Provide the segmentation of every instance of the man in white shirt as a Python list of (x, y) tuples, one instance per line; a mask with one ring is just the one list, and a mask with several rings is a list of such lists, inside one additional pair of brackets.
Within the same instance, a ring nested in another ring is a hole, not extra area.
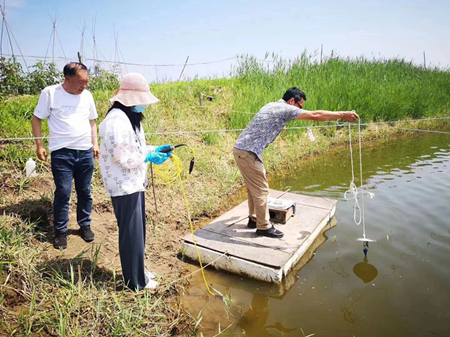
[[(48, 119), (48, 125), (50, 134), (49, 145), (49, 151), (51, 155), (51, 166), (56, 188), (53, 206), (55, 239), (54, 247), (58, 249), (67, 249), (67, 225), (69, 218), (69, 204), (73, 180), (75, 180), (75, 187), (78, 199), (77, 206), (77, 221), (80, 227), (80, 236), (87, 242), (94, 241), (94, 234), (90, 228), (91, 222), (92, 201), (91, 194), (91, 181), (94, 168), (94, 159), (99, 157), (96, 120), (98, 116), (92, 94), (86, 88), (88, 84), (88, 71), (83, 63), (71, 62), (65, 66), (63, 71), (65, 79), (63, 83), (47, 87), (42, 91), (34, 113), (32, 124), (34, 137), (41, 137), (41, 119)], [(41, 139), (36, 139), (37, 157), (41, 160), (47, 160), (47, 152), (44, 147)]]

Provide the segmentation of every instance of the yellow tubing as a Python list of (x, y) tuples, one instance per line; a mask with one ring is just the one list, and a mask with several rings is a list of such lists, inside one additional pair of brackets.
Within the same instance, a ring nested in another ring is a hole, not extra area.
[[(173, 185), (178, 181), (182, 190), (186, 208), (187, 214), (188, 219), (191, 231), (193, 241), (197, 254), (204, 282), (208, 291), (211, 295), (216, 296), (211, 290), (208, 284), (205, 276), (203, 267), (201, 259), (195, 239), (193, 226), (192, 222), (189, 208), (189, 204), (187, 198), (184, 187), (184, 183), (189, 177), (188, 173), (184, 179), (182, 178), (183, 166), (180, 158), (172, 153), (171, 158), (164, 163), (160, 165), (155, 165), (155, 179), (157, 183), (165, 185)], [(195, 156), (194, 150), (190, 147), (189, 147), (194, 158)]]

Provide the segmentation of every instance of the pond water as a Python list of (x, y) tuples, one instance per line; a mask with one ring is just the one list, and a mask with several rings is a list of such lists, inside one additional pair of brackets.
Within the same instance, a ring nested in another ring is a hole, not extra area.
[[(378, 240), (370, 244), (366, 260), (363, 253), (363, 244), (355, 240), (362, 235), (362, 227), (355, 224), (353, 218), (353, 201), (343, 201), (343, 194), (348, 188), (351, 176), (349, 147), (342, 147), (324, 155), (305, 161), (300, 170), (270, 175), (270, 187), (279, 190), (289, 189), (296, 193), (339, 199), (335, 217), (336, 226), (326, 232), (322, 239), (324, 243), (315, 252), (311, 260), (281, 285), (274, 285), (211, 269), (206, 270), (207, 281), (226, 297), (225, 301), (219, 297), (208, 296), (200, 274), (194, 276), (182, 302), (190, 315), (202, 317), (199, 327), (204, 336), (213, 336), (226, 329), (225, 333), (249, 336), (358, 336), (450, 336), (450, 136), (434, 134), (422, 135), (413, 138), (392, 140), (388, 142), (363, 144), (363, 175), (365, 187), (376, 195), (373, 199), (365, 200), (366, 236)], [(355, 175), (359, 178), (359, 167), (355, 167)], [(193, 271), (199, 266), (191, 265)]]

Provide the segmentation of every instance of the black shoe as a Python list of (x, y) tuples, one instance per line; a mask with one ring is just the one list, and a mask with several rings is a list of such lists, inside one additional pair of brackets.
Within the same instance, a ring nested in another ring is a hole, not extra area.
[(92, 242), (94, 239), (94, 234), (91, 229), (89, 225), (88, 226), (84, 226), (80, 228), (79, 232), (82, 239), (86, 242)]
[(284, 236), (283, 232), (282, 232), (278, 230), (273, 226), (267, 230), (262, 230), (258, 229), (256, 230), (256, 234), (259, 236), (265, 236), (273, 238), (281, 238)]
[(53, 243), (54, 248), (59, 249), (66, 249), (67, 247), (67, 237), (66, 233), (57, 233), (59, 234), (55, 234), (54, 245)]
[(251, 219), (250, 217), (249, 220), (247, 224), (248, 229), (249, 228), (252, 228), (253, 229), (257, 227), (257, 226), (256, 222)]

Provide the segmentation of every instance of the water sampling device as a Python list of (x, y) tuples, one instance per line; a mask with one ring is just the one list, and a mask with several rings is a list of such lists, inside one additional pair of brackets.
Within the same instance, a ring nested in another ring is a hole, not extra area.
[[(376, 242), (376, 240), (372, 239), (366, 237), (365, 223), (364, 204), (364, 195), (367, 195), (371, 200), (374, 196), (374, 194), (365, 190), (363, 187), (362, 162), (361, 137), (361, 122), (359, 118), (358, 123), (359, 149), (359, 157), (360, 179), (360, 186), (359, 190), (354, 182), (355, 178), (354, 172), (353, 155), (352, 145), (351, 128), (351, 124), (348, 124), (349, 134), (349, 141), (351, 164), (352, 178), (349, 189), (344, 194), (344, 200), (355, 200), (354, 209), (354, 220), (357, 226), (362, 222), (363, 232), (363, 237), (356, 240), (362, 242), (363, 242), (363, 252), (366, 257), (368, 252), (369, 246), (369, 242)], [(361, 206), (359, 205), (358, 196), (359, 194), (361, 197)], [(347, 197), (347, 193), (351, 195), (351, 197)], [(358, 221), (357, 218), (357, 213), (359, 213)]]
[[(368, 192), (364, 190), (362, 186), (361, 186), (359, 194), (361, 194), (361, 197), (362, 207), (360, 210), (361, 214), (360, 215), (360, 222), (356, 224), (358, 224), (358, 226), (361, 221), (361, 216), (362, 218), (363, 236), (362, 238), (358, 238), (357, 241), (363, 242), (363, 252), (366, 258), (369, 248), (369, 242), (376, 242), (376, 240), (372, 239), (366, 237), (365, 223), (364, 208), (364, 194), (366, 193), (371, 198), (373, 198), (373, 193)], [(359, 209), (359, 205), (356, 199), (355, 200), (355, 212), (357, 206)], [(358, 192), (357, 192), (356, 197), (357, 199), (357, 196)]]
[[(171, 152), (175, 149), (184, 146), (191, 148), (186, 144), (179, 144), (177, 145), (168, 147), (164, 149), (159, 151), (160, 152), (165, 153), (169, 153)], [(195, 162), (195, 155), (192, 149), (190, 150), (193, 152), (193, 156), (190, 162), (189, 169), (189, 174), (191, 174), (193, 170)]]
[(190, 161), (189, 166), (188, 173), (184, 179), (181, 179), (181, 175), (183, 170), (181, 159), (179, 157), (172, 153), (170, 157), (171, 160), (164, 163), (160, 165), (155, 166), (156, 179), (158, 183), (165, 184), (165, 185), (173, 183), (180, 178), (184, 183), (188, 178), (194, 169), (195, 159), (195, 155), (194, 151), (191, 147), (186, 144), (179, 144), (177, 145), (168, 147), (158, 151), (164, 153), (169, 153), (180, 147), (185, 147), (189, 148), (192, 154), (192, 158)]

